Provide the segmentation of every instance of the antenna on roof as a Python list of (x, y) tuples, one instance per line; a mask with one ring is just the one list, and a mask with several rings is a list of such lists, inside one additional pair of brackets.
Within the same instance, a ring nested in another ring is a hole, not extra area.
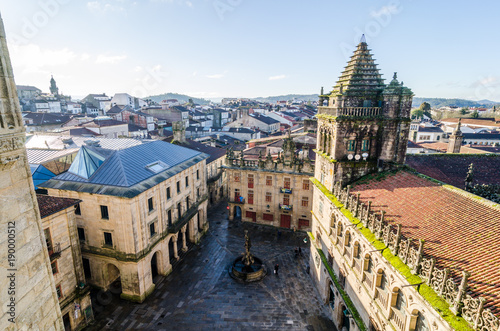
[(364, 34), (362, 34), (360, 41), (360, 43), (366, 43), (366, 39)]

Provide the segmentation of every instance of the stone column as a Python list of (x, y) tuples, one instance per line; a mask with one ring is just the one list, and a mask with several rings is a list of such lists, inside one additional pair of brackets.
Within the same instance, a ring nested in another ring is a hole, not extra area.
[(174, 246), (173, 249), (174, 247), (174, 257), (177, 261), (179, 259), (177, 243), (178, 237), (178, 233), (172, 238)]
[(181, 229), (182, 237), (182, 243), (183, 243), (182, 247), (182, 251), (185, 252), (187, 251), (186, 236), (186, 231), (187, 227), (185, 226)]
[[(24, 145), (25, 135), (16, 87), (7, 46), (3, 22), (0, 17), (0, 284), (2, 303), (0, 314), (0, 330), (22, 330), (35, 329), (50, 330), (64, 330), (60, 308), (53, 277), (33, 183)], [(16, 291), (8, 295), (9, 287)], [(74, 289), (61, 289), (67, 293)]]

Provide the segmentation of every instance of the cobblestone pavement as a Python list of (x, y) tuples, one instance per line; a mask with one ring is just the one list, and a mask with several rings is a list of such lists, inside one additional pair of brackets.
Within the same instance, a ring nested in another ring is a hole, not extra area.
[[(303, 240), (306, 234), (283, 230), (279, 239), (277, 229), (269, 227), (235, 221), (228, 221), (225, 205), (220, 205), (209, 211), (210, 230), (199, 245), (192, 247), (185, 255), (169, 276), (157, 280), (155, 291), (141, 304), (132, 303), (122, 300), (115, 294), (111, 300), (108, 293), (94, 294), (93, 301), (102, 303), (94, 308), (96, 322), (88, 330), (130, 330), (134, 329), (163, 330), (336, 330), (333, 324), (326, 316), (326, 307), (318, 299), (319, 295), (306, 271), (309, 250)], [(233, 260), (244, 251), (244, 229), (249, 229), (249, 236), (252, 242), (251, 252), (265, 262), (269, 269), (269, 273), (262, 281), (249, 284), (238, 283), (228, 275), (228, 267)], [(294, 250), (299, 244), (302, 248), (303, 256), (295, 259)], [(280, 267), (278, 275), (273, 274), (272, 268), (277, 262)]]

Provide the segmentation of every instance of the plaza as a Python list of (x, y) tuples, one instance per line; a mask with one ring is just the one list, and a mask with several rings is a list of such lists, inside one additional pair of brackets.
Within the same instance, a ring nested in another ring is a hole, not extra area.
[[(130, 330), (134, 329), (159, 330), (315, 330), (335, 330), (333, 324), (327, 317), (329, 307), (318, 300), (319, 296), (307, 271), (309, 251), (308, 246), (304, 241), (306, 233), (282, 230), (279, 235), (277, 228), (238, 221), (228, 221), (226, 204), (219, 204), (207, 212), (210, 229), (198, 245), (191, 246), (187, 252), (181, 255), (179, 263), (167, 277), (158, 276), (155, 280), (156, 289), (143, 303), (138, 304), (122, 300), (113, 291), (93, 293), (95, 321), (88, 330)], [(228, 266), (236, 257), (244, 252), (244, 230), (248, 230), (252, 243), (251, 253), (265, 261), (270, 272), (264, 280), (255, 283), (243, 284), (232, 279), (228, 273)], [(303, 254), (296, 259), (294, 250), (300, 245)], [(277, 277), (273, 272), (274, 264), (279, 264), (279, 273)]]

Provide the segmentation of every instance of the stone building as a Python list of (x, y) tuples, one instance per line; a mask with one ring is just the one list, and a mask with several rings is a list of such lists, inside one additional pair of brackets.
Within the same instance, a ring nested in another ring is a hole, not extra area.
[(62, 317), (43, 233), (36, 197), (24, 146), (24, 130), (19, 101), (7, 46), (3, 22), (0, 17), (0, 98), (2, 106), (0, 112), (0, 222), (2, 230), (0, 234), (0, 299), (2, 305), (0, 312), (0, 330), (63, 330)]
[(189, 242), (197, 242), (208, 228), (206, 217), (207, 197), (205, 170), (208, 155), (161, 141), (157, 141), (120, 150), (109, 150), (83, 145), (68, 171), (55, 177), (41, 185), (50, 195), (82, 200), (76, 216), (86, 282), (107, 290), (112, 284), (122, 288), (121, 298), (141, 302), (154, 290), (156, 275), (168, 275), (172, 270), (172, 265), (179, 257), (180, 250), (187, 250)]
[(312, 205), (312, 189), (310, 185), (309, 178), (313, 175), (314, 167), (309, 154), (309, 145), (304, 144), (299, 151), (293, 138), (289, 136), (282, 140), (282, 146), (275, 151), (269, 146), (260, 146), (249, 149), (238, 157), (229, 149), (226, 159), (225, 170), (227, 174), (229, 202), (229, 219), (240, 218), (244, 221), (253, 222), (291, 229), (310, 230), (310, 209)]
[[(406, 150), (412, 93), (394, 78), (388, 86), (384, 85), (364, 40), (362, 40), (330, 95), (320, 95), (318, 131), (322, 137), (318, 140), (315, 177), (312, 181), (313, 193), (311, 244), (311, 272), (323, 300), (330, 306), (331, 316), (338, 329), (357, 330), (426, 330), (475, 329), (498, 331), (499, 326), (500, 298), (499, 284), (500, 266), (491, 262), (500, 260), (500, 243), (496, 239), (500, 233), (496, 225), (500, 217), (500, 206), (403, 167)], [(329, 98), (328, 105), (324, 105), (324, 98)]]
[(80, 329), (88, 324), (93, 318), (90, 295), (90, 288), (85, 283), (80, 244), (78, 237), (75, 213), (78, 207), (80, 200), (41, 195), (37, 195), (38, 204), (42, 221), (42, 226), (49, 256), (56, 289), (63, 318), (65, 330), (73, 330)]

